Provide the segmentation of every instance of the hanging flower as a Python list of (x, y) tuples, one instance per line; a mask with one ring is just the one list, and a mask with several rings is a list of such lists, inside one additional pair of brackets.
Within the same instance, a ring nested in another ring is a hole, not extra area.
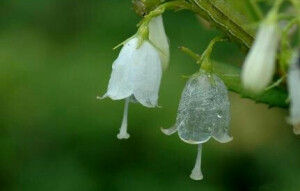
[(129, 138), (129, 134), (127, 132), (127, 118), (129, 101), (142, 103), (141, 104), (146, 107), (153, 107), (157, 106), (158, 96), (159, 89), (162, 76), (162, 69), (161, 62), (158, 51), (148, 40), (144, 40), (138, 48), (138, 44), (139, 40), (137, 36), (125, 43), (117, 59), (113, 62), (111, 77), (109, 82), (108, 89), (106, 93), (102, 98), (108, 97), (114, 100), (126, 99), (123, 119), (120, 131), (120, 133), (116, 136), (120, 139), (125, 139)]
[(129, 102), (138, 102), (147, 107), (157, 107), (159, 89), (162, 76), (162, 69), (166, 69), (169, 61), (169, 45), (167, 37), (165, 33), (162, 17), (161, 15), (149, 19), (151, 20), (145, 20), (145, 23), (141, 25), (137, 33), (125, 43), (117, 59), (114, 61), (112, 69), (113, 69), (106, 94), (102, 98), (108, 97), (115, 100), (125, 99), (124, 113), (122, 123), (119, 134), (116, 136), (120, 139), (125, 139), (129, 138), (129, 134), (127, 132), (127, 122)]
[(169, 129), (162, 129), (163, 133), (170, 135), (176, 132), (178, 132), (180, 139), (189, 144), (198, 144), (198, 152), (195, 166), (190, 176), (193, 180), (201, 180), (203, 177), (201, 170), (201, 160), (202, 144), (208, 141), (212, 137), (223, 144), (232, 140), (232, 138), (229, 134), (230, 112), (230, 106), (228, 96), (228, 92), (226, 87), (221, 79), (215, 75), (202, 70), (200, 70), (200, 73), (190, 78), (185, 87), (182, 94), (179, 106), (175, 125)]
[(273, 11), (266, 19), (262, 24), (257, 33), (256, 38), (253, 45), (248, 54), (244, 63), (242, 73), (242, 82), (245, 89), (250, 91), (254, 93), (260, 93), (269, 85), (272, 80), (275, 68), (276, 55), (279, 42), (279, 37), (280, 37), (278, 29), (276, 22), (276, 15)]
[(294, 133), (298, 135), (300, 134), (300, 67), (299, 54), (295, 53), (291, 62), (288, 74), (288, 86), (290, 97), (291, 102), (290, 105), (290, 116), (289, 121), (294, 127)]

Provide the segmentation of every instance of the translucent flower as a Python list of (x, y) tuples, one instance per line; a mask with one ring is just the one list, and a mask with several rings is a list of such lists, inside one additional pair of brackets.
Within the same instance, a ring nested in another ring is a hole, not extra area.
[(157, 106), (158, 96), (159, 89), (162, 75), (162, 69), (160, 57), (158, 51), (149, 41), (145, 40), (142, 43), (138, 48), (139, 41), (138, 37), (134, 37), (124, 44), (117, 59), (113, 62), (112, 71), (107, 92), (102, 98), (108, 97), (114, 100), (118, 100), (125, 99), (125, 106), (123, 119), (119, 134), (116, 136), (120, 139), (125, 139), (129, 138), (129, 134), (127, 132), (127, 119), (129, 101), (142, 103), (141, 104), (146, 107), (153, 107)]
[(253, 45), (248, 54), (244, 63), (242, 73), (242, 81), (244, 88), (255, 93), (260, 93), (269, 85), (272, 80), (275, 68), (276, 55), (279, 42), (279, 37), (280, 37), (278, 29), (276, 23), (273, 19), (268, 19), (264, 22), (263, 22), (257, 33), (256, 38)]
[(232, 138), (229, 134), (230, 112), (230, 106), (228, 96), (228, 92), (226, 87), (221, 79), (215, 75), (201, 70), (199, 75), (190, 78), (185, 87), (182, 94), (179, 106), (175, 125), (169, 129), (162, 129), (163, 133), (170, 135), (176, 132), (178, 132), (180, 139), (189, 144), (198, 144), (198, 153), (195, 166), (190, 176), (192, 179), (201, 180), (203, 177), (201, 170), (201, 160), (202, 144), (208, 141), (212, 137), (223, 144), (232, 140)]
[(294, 127), (294, 133), (298, 135), (300, 134), (300, 67), (299, 54), (295, 53), (291, 62), (288, 74), (288, 86), (291, 103), (290, 104), (290, 116), (289, 121)]
[(170, 54), (169, 49), (169, 44), (168, 39), (166, 35), (163, 23), (162, 15), (152, 18), (149, 24), (149, 39), (152, 44), (154, 44), (155, 47), (161, 51), (159, 51), (162, 64), (163, 68), (166, 69), (168, 66)]

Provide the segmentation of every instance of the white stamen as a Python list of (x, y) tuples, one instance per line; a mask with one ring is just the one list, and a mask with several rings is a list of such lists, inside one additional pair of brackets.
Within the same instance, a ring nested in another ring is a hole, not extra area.
[(119, 133), (117, 136), (118, 139), (127, 139), (131, 136), (127, 133), (127, 124), (128, 110), (129, 102), (129, 98), (126, 98), (125, 101), (124, 111), (122, 123)]
[(177, 126), (175, 125), (172, 127), (167, 129), (161, 128), (161, 131), (166, 135), (171, 135), (177, 131)]
[(196, 160), (194, 168), (192, 171), (191, 175), (190, 176), (191, 179), (196, 180), (201, 180), (203, 179), (203, 175), (201, 169), (201, 162), (202, 148), (202, 144), (198, 144), (198, 151)]

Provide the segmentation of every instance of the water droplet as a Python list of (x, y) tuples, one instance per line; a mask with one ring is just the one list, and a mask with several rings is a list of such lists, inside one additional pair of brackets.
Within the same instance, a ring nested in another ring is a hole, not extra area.
[(222, 118), (222, 114), (221, 116), (218, 112), (217, 116), (218, 118)]

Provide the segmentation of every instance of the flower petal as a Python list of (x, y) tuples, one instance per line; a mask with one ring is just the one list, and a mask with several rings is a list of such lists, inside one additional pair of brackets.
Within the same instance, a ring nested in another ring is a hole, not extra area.
[(131, 82), (134, 88), (133, 93), (136, 100), (143, 105), (147, 107), (153, 107), (157, 106), (158, 96), (159, 89), (162, 76), (162, 72), (161, 63), (158, 52), (148, 41), (144, 41), (142, 45), (133, 53), (132, 57), (134, 64), (132, 70), (133, 79)]
[[(209, 140), (212, 135), (216, 140), (221, 142), (225, 142), (229, 140), (227, 135), (229, 134), (230, 112), (229, 106), (228, 93), (227, 89), (221, 79), (214, 75), (209, 74), (203, 71), (199, 76), (195, 76), (190, 79), (187, 83), (182, 95), (179, 107), (176, 122), (177, 127), (178, 125), (178, 133), (180, 138), (184, 141), (191, 144), (200, 144), (205, 142)], [(215, 82), (212, 85), (212, 79)]]
[(255, 93), (261, 93), (267, 86), (271, 81), (274, 73), (275, 67), (276, 54), (279, 41), (279, 33), (276, 25), (271, 23), (264, 23), (259, 30), (257, 34), (256, 39), (249, 53), (248, 54), (243, 67), (242, 74), (242, 80), (243, 84), (246, 89)]
[(155, 47), (159, 49), (159, 52), (162, 63), (163, 68), (166, 69), (168, 66), (170, 54), (169, 48), (169, 44), (168, 39), (166, 35), (163, 23), (162, 15), (161, 15), (152, 19), (149, 24), (149, 41), (155, 45)]
[(178, 129), (176, 125), (173, 126), (167, 129), (161, 128), (161, 130), (164, 134), (169, 136), (170, 135), (175, 134), (173, 133), (177, 132)]
[(112, 71), (107, 91), (106, 96), (112, 98), (110, 99), (116, 100), (123, 99), (130, 96), (133, 92), (134, 87), (132, 83), (133, 79), (133, 68), (135, 64), (133, 61), (133, 57), (136, 56), (136, 52), (137, 48), (138, 38), (133, 38), (127, 42), (123, 47), (120, 52), (118, 57), (114, 62), (112, 67)]
[(231, 141), (232, 141), (233, 137), (231, 137), (227, 132), (223, 132), (219, 134), (213, 134), (213, 138), (217, 141), (221, 143), (227, 143)]
[(290, 66), (288, 74), (288, 86), (291, 103), (290, 106), (290, 116), (289, 121), (293, 126), (294, 124), (294, 131), (297, 135), (300, 131), (299, 132), (300, 120), (300, 73), (299, 58), (298, 54), (294, 54), (291, 65)]

